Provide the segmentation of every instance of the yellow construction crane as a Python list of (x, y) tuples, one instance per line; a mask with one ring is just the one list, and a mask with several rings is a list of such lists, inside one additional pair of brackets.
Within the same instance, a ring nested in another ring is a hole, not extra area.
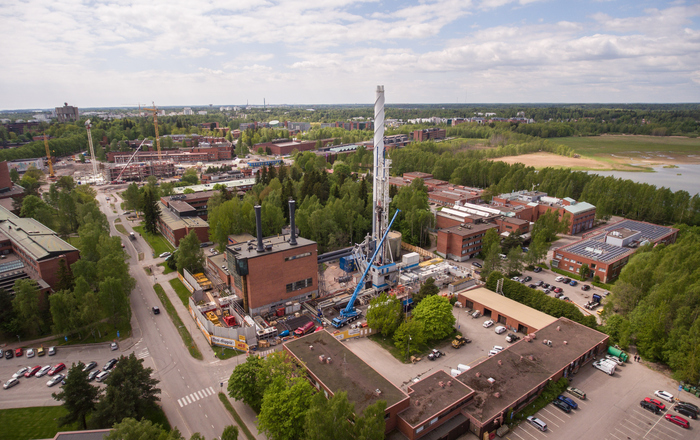
[(54, 172), (48, 141), (46, 134), (44, 132), (44, 140), (45, 148), (47, 156), (49, 171), (49, 180), (53, 180), (56, 178)]
[(148, 108), (144, 107), (143, 110), (151, 111), (153, 112), (153, 116), (155, 131), (155, 133), (157, 148), (158, 157), (159, 161), (162, 160), (161, 151), (160, 141), (159, 136), (158, 125), (157, 112), (157, 108), (154, 103), (155, 102), (152, 102), (153, 108)]

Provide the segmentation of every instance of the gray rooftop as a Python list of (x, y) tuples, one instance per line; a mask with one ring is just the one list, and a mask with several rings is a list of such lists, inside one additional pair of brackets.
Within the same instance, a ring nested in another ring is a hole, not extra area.
[(272, 248), (263, 252), (257, 252), (257, 239), (250, 240), (246, 243), (240, 243), (227, 246), (227, 249), (240, 259), (248, 259), (301, 247), (316, 244), (316, 242), (300, 237), (296, 237), (297, 245), (293, 246), (288, 243), (289, 235), (281, 235), (269, 237), (263, 239), (263, 246), (265, 247), (272, 246)]
[(58, 237), (56, 233), (52, 230), (35, 220), (30, 218), (21, 218), (12, 213), (4, 207), (0, 206), (0, 232), (6, 236), (24, 251), (37, 261), (58, 256), (67, 252), (74, 252), (79, 250)]
[(160, 219), (173, 230), (188, 227), (208, 227), (208, 223), (204, 220), (198, 217), (185, 217), (183, 218), (179, 217), (175, 214), (161, 202), (158, 202), (161, 212)]
[(173, 189), (173, 192), (177, 194), (182, 194), (187, 188), (191, 189), (196, 192), (208, 191), (212, 189), (215, 185), (222, 185), (229, 189), (235, 189), (246, 186), (251, 186), (255, 184), (255, 178), (250, 178), (248, 179), (241, 179), (226, 181), (217, 181), (213, 183), (205, 184), (194, 185), (185, 187), (177, 187)]

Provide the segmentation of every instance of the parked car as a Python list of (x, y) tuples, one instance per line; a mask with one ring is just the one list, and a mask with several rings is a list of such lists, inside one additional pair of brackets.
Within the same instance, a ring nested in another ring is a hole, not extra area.
[(35, 377), (41, 377), (47, 374), (51, 367), (50, 365), (47, 365), (43, 367), (38, 371), (36, 372)]
[(532, 277), (530, 276), (525, 276), (522, 280), (522, 282), (528, 282), (532, 280)]
[(661, 410), (663, 410), (665, 409), (665, 405), (661, 402), (659, 400), (647, 397), (645, 397), (644, 400), (656, 406)]
[(13, 374), (12, 378), (18, 378), (24, 376), (24, 374), (31, 368), (29, 367), (23, 367), (15, 373)]
[(590, 290), (590, 285), (585, 284), (581, 286), (581, 290), (586, 291)]
[(557, 276), (555, 279), (556, 282), (561, 282), (564, 278), (561, 276)]
[(667, 401), (671, 403), (673, 403), (673, 395), (670, 393), (665, 391), (659, 390), (658, 390), (654, 392), (655, 396)]
[(673, 423), (686, 429), (689, 429), (690, 427), (689, 421), (681, 417), (670, 414), (665, 414), (664, 417), (665, 419), (670, 421)]
[(503, 351), (504, 347), (496, 345), (494, 345), (492, 349), (493, 350), (498, 352)]
[(534, 268), (533, 271), (533, 272), (538, 273), (540, 273), (542, 270), (542, 268), (538, 266)]
[(160, 310), (158, 306), (153, 306), (152, 308), (153, 314), (158, 315), (156, 314), (160, 314)]
[(55, 355), (57, 351), (56, 348), (56, 347), (51, 346), (53, 347), (49, 347), (48, 351), (48, 355), (51, 356)]
[(547, 427), (546, 423), (539, 419), (533, 416), (528, 416), (527, 419), (528, 422), (538, 429), (543, 432), (547, 432)]
[(494, 330), (496, 334), (501, 334), (505, 332), (507, 330), (505, 326), (497, 326)]
[(571, 411), (571, 407), (567, 404), (559, 400), (556, 399), (552, 401), (552, 403), (553, 405), (567, 413), (569, 413)]
[(65, 369), (65, 365), (64, 363), (61, 363), (57, 364), (49, 370), (48, 375), (51, 376), (52, 376), (61, 371)]
[(575, 280), (571, 280), (569, 283), (569, 285), (574, 286), (575, 286), (579, 283)]
[(612, 361), (618, 365), (621, 366), (624, 364), (618, 357), (611, 355), (605, 355), (605, 358)]
[(516, 282), (520, 282), (521, 281), (519, 277), (512, 277), (511, 280)]
[(559, 299), (563, 301), (570, 302), (571, 302), (570, 298), (567, 296), (561, 296)]
[(508, 333), (506, 337), (505, 336), (506, 342), (512, 343), (517, 341), (521, 338), (513, 333)]
[(44, 347), (39, 347), (37, 350), (37, 356), (41, 357), (42, 356), (46, 355), (46, 349), (45, 351)]
[(483, 327), (485, 328), (489, 328), (489, 327), (493, 326), (494, 322), (493, 320), (489, 319), (483, 323)]
[(573, 387), (567, 387), (567, 391), (568, 393), (573, 395), (582, 400), (586, 400), (586, 393), (581, 390), (577, 388)]
[(63, 380), (64, 378), (65, 377), (61, 374), (57, 374), (51, 378), (47, 383), (47, 387), (51, 387), (57, 384)]
[(112, 342), (110, 345), (110, 349), (113, 351), (118, 349), (118, 344), (116, 342)]
[(563, 402), (568, 405), (574, 410), (578, 409), (578, 405), (576, 402), (569, 398), (565, 396), (560, 394), (557, 398), (558, 400)]
[(645, 409), (655, 414), (659, 414), (660, 413), (660, 409), (655, 405), (651, 403), (644, 400), (640, 402), (640, 406)]
[(31, 377), (37, 373), (41, 368), (42, 367), (38, 365), (33, 367), (32, 367), (25, 372), (24, 377), (27, 378)]
[(82, 371), (89, 371), (96, 367), (98, 362), (92, 361), (85, 365), (85, 366)]
[(172, 254), (169, 252), (164, 252), (159, 255), (159, 258), (166, 258), (170, 256)]
[(546, 294), (552, 293), (551, 292), (551, 290), (547, 289), (546, 288), (543, 292)]
[(11, 350), (5, 350), (5, 357), (6, 359), (10, 359), (14, 357), (13, 351)]
[(560, 290), (560, 292), (556, 292), (556, 291), (555, 289), (556, 294), (555, 292), (555, 296), (554, 294), (555, 298), (559, 298), (563, 296), (563, 294)]
[(26, 357), (29, 358), (31, 358), (35, 356), (36, 354), (35, 350), (33, 348), (29, 348), (26, 353)]
[(560, 287), (556, 287), (552, 290), (556, 293), (562, 293), (563, 291)]
[(95, 379), (97, 375), (99, 375), (102, 371), (98, 369), (91, 371), (88, 375), (88, 381), (91, 381)]
[(431, 360), (431, 361), (436, 359), (445, 354), (436, 349), (433, 349), (429, 355), (428, 354), (428, 359)]
[(692, 410), (697, 413), (700, 413), (700, 407), (697, 406), (691, 403), (682, 401), (677, 401), (678, 405), (680, 405)]
[(110, 371), (101, 371), (103, 372), (98, 372), (100, 373), (96, 375), (96, 380), (97, 382), (101, 382), (109, 375)]
[(539, 286), (535, 284), (529, 284), (528, 287), (532, 289), (535, 289)]
[(488, 353), (488, 357), (494, 356), (495, 355), (499, 353), (499, 351), (491, 349)]
[(115, 357), (107, 362), (103, 368), (103, 371), (107, 371), (111, 369), (115, 366), (118, 361)]
[(548, 283), (543, 283), (541, 286), (546, 289), (548, 289), (552, 286)]
[(19, 379), (12, 377), (14, 378), (9, 379), (6, 383), (2, 384), (4, 389), (8, 389), (18, 384), (19, 384)]
[(693, 411), (690, 409), (686, 407), (680, 405), (676, 405), (673, 409), (680, 414), (691, 418), (692, 419), (697, 419), (698, 415), (697, 412)]
[(472, 262), (471, 264), (475, 267), (481, 268), (483, 267), (480, 263), (476, 262)]
[(23, 355), (23, 348), (20, 347), (20, 348), (15, 349), (15, 357), (19, 357)]

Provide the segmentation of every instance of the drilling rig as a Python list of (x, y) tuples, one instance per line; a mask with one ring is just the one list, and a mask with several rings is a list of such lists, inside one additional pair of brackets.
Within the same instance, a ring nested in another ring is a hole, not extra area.
[(49, 171), (49, 176), (48, 180), (52, 182), (56, 180), (56, 177), (54, 172), (52, 158), (50, 152), (48, 141), (46, 134), (44, 132), (44, 143), (46, 152)]

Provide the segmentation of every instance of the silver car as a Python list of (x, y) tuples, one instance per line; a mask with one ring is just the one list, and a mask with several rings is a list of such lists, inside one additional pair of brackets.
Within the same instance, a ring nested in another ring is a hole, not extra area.
[(47, 382), (47, 386), (50, 387), (51, 387), (59, 383), (64, 379), (64, 375), (60, 374), (56, 374)]
[(51, 369), (51, 365), (47, 365), (43, 367), (34, 375), (37, 377), (41, 377), (47, 374), (50, 369)]

